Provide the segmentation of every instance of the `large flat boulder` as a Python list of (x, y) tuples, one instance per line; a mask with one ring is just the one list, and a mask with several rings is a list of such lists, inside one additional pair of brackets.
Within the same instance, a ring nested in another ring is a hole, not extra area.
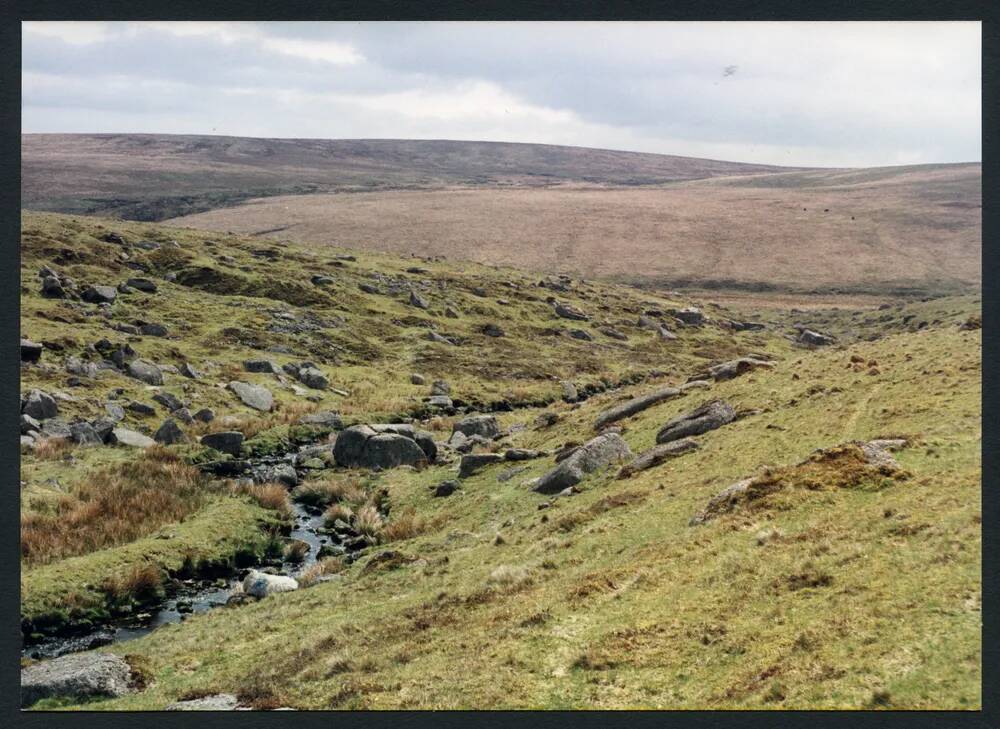
[(271, 410), (273, 403), (273, 395), (268, 389), (261, 386), (239, 381), (232, 381), (228, 383), (228, 387), (245, 405), (258, 411), (267, 412)]
[(59, 410), (56, 400), (49, 394), (37, 389), (33, 389), (22, 399), (21, 406), (21, 413), (29, 416), (39, 421), (54, 417), (58, 414)]
[(619, 479), (627, 478), (637, 473), (658, 466), (667, 461), (698, 449), (699, 445), (694, 439), (685, 438), (680, 440), (658, 445), (642, 453), (623, 467), (618, 474)]
[(338, 465), (345, 467), (379, 468), (384, 469), (407, 465), (415, 466), (435, 461), (436, 455), (436, 446), (430, 433), (418, 430), (407, 424), (387, 424), (383, 425), (354, 425), (338, 434), (333, 451), (334, 457)]
[(126, 428), (116, 427), (112, 431), (109, 437), (109, 443), (131, 447), (143, 448), (150, 447), (156, 443), (153, 439), (141, 433)]
[(453, 433), (460, 432), (467, 436), (477, 435), (487, 438), (496, 438), (500, 433), (500, 426), (495, 416), (491, 415), (470, 415), (456, 422), (453, 426)]
[(665, 387), (632, 399), (601, 413), (595, 421), (595, 429), (599, 430), (612, 423), (635, 414), (663, 401), (676, 397), (681, 394), (681, 390), (673, 387)]
[(687, 437), (701, 434), (720, 427), (733, 421), (736, 415), (735, 409), (725, 401), (719, 400), (713, 400), (684, 415), (680, 416), (669, 421), (661, 427), (656, 437), (656, 443), (665, 443)]
[(241, 454), (242, 445), (244, 440), (244, 436), (241, 432), (235, 431), (223, 431), (205, 435), (200, 440), (201, 445), (205, 446), (224, 453), (237, 457)]
[(629, 458), (632, 454), (626, 442), (616, 433), (605, 433), (589, 441), (563, 460), (555, 467), (540, 478), (533, 489), (538, 492), (548, 494), (557, 493), (582, 481), (585, 476), (613, 463)]
[(133, 690), (131, 683), (132, 675), (131, 669), (127, 662), (119, 656), (103, 653), (75, 653), (31, 665), (21, 671), (21, 707), (27, 707), (44, 698), (55, 697), (119, 697)]
[(161, 369), (154, 364), (140, 359), (129, 362), (126, 371), (128, 375), (145, 383), (151, 385), (158, 386), (163, 384), (163, 375)]

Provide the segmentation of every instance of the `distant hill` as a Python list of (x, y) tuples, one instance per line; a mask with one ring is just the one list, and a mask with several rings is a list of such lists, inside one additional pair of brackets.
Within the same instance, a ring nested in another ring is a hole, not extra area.
[(592, 277), (607, 277), (655, 287), (890, 295), (931, 295), (964, 291), (981, 285), (981, 164), (962, 164), (854, 169), (794, 169), (660, 155), (544, 145), (449, 141), (248, 139), (227, 137), (152, 135), (23, 135), (23, 207), (81, 214), (113, 215), (144, 221), (168, 220), (175, 225), (395, 253), (429, 255)]
[(562, 183), (583, 183), (617, 185), (648, 185), (713, 177), (784, 171), (789, 168), (662, 155), (537, 144), (424, 140), (355, 140), (265, 139), (215, 136), (123, 134), (22, 134), (22, 205), (28, 209), (121, 216), (128, 219), (155, 221), (230, 205), (246, 199), (276, 195), (368, 190), (430, 189), (446, 187), (545, 186)]

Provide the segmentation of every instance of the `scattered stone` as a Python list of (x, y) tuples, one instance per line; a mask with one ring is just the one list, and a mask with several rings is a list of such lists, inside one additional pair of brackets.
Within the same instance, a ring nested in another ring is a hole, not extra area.
[(146, 293), (156, 293), (158, 289), (157, 284), (153, 281), (147, 278), (129, 278), (126, 282), (127, 286)]
[(175, 702), (165, 707), (165, 711), (231, 711), (236, 709), (238, 705), (237, 697), (231, 694), (217, 694), (213, 695), (184, 701)]
[(243, 367), (248, 372), (257, 373), (279, 374), (282, 370), (275, 363), (269, 360), (262, 360), (247, 360), (243, 362)]
[(425, 378), (421, 375), (416, 373), (410, 374), (410, 380), (411, 384), (416, 385), (421, 385), (425, 384)]
[(508, 461), (520, 461), (536, 459), (545, 454), (535, 450), (520, 448), (513, 448), (511, 449), (507, 449), (504, 454), (504, 459)]
[(428, 397), (427, 402), (429, 406), (445, 409), (449, 409), (453, 407), (453, 402), (450, 397), (443, 395), (436, 395)]
[(239, 457), (241, 453), (244, 437), (242, 433), (237, 431), (223, 431), (202, 436), (200, 440), (201, 445), (230, 455), (234, 457)]
[(674, 418), (661, 427), (656, 436), (656, 443), (661, 444), (680, 439), (689, 436), (698, 435), (720, 427), (733, 421), (736, 416), (736, 411), (730, 404), (721, 400), (715, 400), (704, 404), (687, 414)]
[(460, 432), (467, 436), (479, 435), (485, 438), (495, 438), (500, 435), (500, 426), (495, 416), (491, 415), (472, 415), (464, 418), (456, 422), (453, 426), (453, 433)]
[(589, 319), (588, 315), (576, 308), (565, 304), (555, 303), (554, 310), (557, 316), (570, 320), (585, 321)]
[(194, 379), (196, 380), (201, 378), (201, 373), (188, 362), (184, 362), (178, 368), (181, 375), (190, 379)]
[(312, 389), (323, 390), (329, 388), (329, 381), (325, 376), (318, 368), (310, 366), (303, 366), (298, 369), (297, 377), (303, 384)]
[(447, 337), (445, 337), (432, 330), (427, 332), (427, 339), (432, 342), (447, 344), (453, 346), (457, 346), (457, 342)]
[(449, 496), (455, 492), (459, 486), (459, 482), (455, 480), (447, 480), (437, 485), (433, 494), (434, 497), (445, 497)]
[(160, 427), (155, 433), (153, 437), (156, 442), (166, 445), (170, 445), (186, 441), (186, 438), (184, 434), (173, 418), (168, 418), (163, 421)]
[(313, 275), (311, 278), (311, 283), (318, 286), (323, 286), (335, 283), (335, 279), (329, 276), (321, 275)]
[(587, 475), (614, 462), (629, 458), (632, 454), (626, 442), (616, 433), (605, 433), (594, 438), (578, 449), (539, 479), (533, 488), (537, 493), (554, 494), (576, 485)]
[(124, 408), (119, 404), (112, 402), (106, 402), (104, 406), (106, 412), (111, 420), (116, 423), (124, 419), (125, 415)]
[(104, 440), (94, 427), (89, 423), (81, 421), (70, 425), (71, 439), (76, 443), (82, 446), (102, 445)]
[(751, 357), (744, 357), (738, 359), (722, 363), (709, 369), (709, 375), (717, 381), (722, 381), (732, 379), (758, 368), (773, 368), (775, 363)]
[(42, 295), (48, 298), (64, 298), (66, 294), (63, 284), (55, 275), (50, 275), (43, 278), (41, 291)]
[(194, 413), (192, 417), (196, 420), (207, 423), (215, 419), (215, 414), (213, 410), (209, 408), (203, 408)]
[(168, 392), (157, 392), (151, 398), (165, 407), (168, 412), (172, 412), (180, 409), (185, 406), (182, 401), (174, 395)]
[(562, 389), (562, 399), (568, 403), (575, 403), (579, 398), (579, 393), (574, 383), (565, 380), (560, 382)]
[(595, 429), (600, 430), (606, 426), (623, 418), (628, 417), (666, 400), (671, 399), (680, 395), (680, 390), (673, 387), (664, 387), (645, 395), (639, 396), (606, 411), (599, 415), (595, 422)]
[(44, 698), (57, 697), (120, 697), (134, 690), (132, 672), (128, 663), (121, 657), (107, 653), (89, 653), (70, 654), (32, 664), (21, 671), (21, 707), (27, 707)]
[(504, 332), (502, 328), (497, 325), (493, 323), (489, 323), (483, 327), (483, 334), (487, 336), (492, 337), (498, 338), (504, 336)]
[(663, 340), (668, 341), (677, 340), (677, 335), (675, 334), (666, 327), (661, 325), (658, 330), (659, 337)]
[(972, 331), (982, 329), (982, 320), (981, 315), (970, 315), (959, 327), (960, 330), (967, 331)]
[(456, 319), (460, 317), (460, 313), (451, 306), (447, 306), (444, 313), (447, 318), (451, 318)]
[(93, 378), (97, 377), (98, 371), (98, 366), (91, 362), (87, 362), (75, 356), (71, 356), (66, 358), (65, 368), (68, 373), (82, 377)]
[(22, 413), (20, 416), (20, 432), (22, 435), (40, 431), (41, 427), (41, 423), (32, 416)]
[(370, 284), (364, 283), (359, 284), (359, 288), (362, 292), (370, 294), (379, 294), (380, 292), (378, 288)]
[(191, 425), (196, 422), (189, 409), (185, 407), (181, 407), (171, 412), (171, 416), (187, 425)]
[(410, 305), (414, 306), (421, 309), (425, 309), (425, 310), (429, 308), (429, 304), (426, 299), (423, 298), (414, 291), (412, 289), (410, 292), (409, 301)]
[(687, 307), (673, 312), (673, 316), (684, 324), (691, 326), (701, 326), (705, 321), (705, 316), (700, 310), (695, 307)]
[(145, 383), (151, 385), (158, 386), (163, 384), (163, 375), (161, 370), (154, 364), (144, 360), (137, 359), (128, 363), (126, 371), (128, 375)]
[(153, 407), (146, 404), (134, 401), (131, 401), (124, 407), (131, 412), (143, 417), (155, 415), (156, 411)]
[(51, 438), (55, 438), (72, 439), (72, 431), (70, 426), (63, 418), (52, 418), (42, 422), (42, 427), (41, 434), (46, 437)]
[(629, 477), (637, 473), (660, 465), (665, 461), (696, 450), (700, 447), (693, 438), (685, 438), (672, 442), (658, 445), (642, 453), (632, 461), (625, 465), (619, 472), (617, 478), (622, 479)]
[(42, 354), (44, 348), (42, 344), (36, 343), (27, 339), (22, 338), (20, 341), (20, 362), (36, 363), (40, 361)]
[(593, 341), (593, 337), (589, 333), (584, 330), (578, 329), (572, 329), (568, 332), (571, 337), (579, 340), (588, 341)]
[(484, 467), (504, 460), (503, 455), (492, 453), (484, 453), (482, 454), (471, 454), (463, 455), (460, 462), (459, 473), (458, 475), (459, 479), (465, 479)]
[(613, 339), (621, 341), (627, 341), (628, 339), (627, 335), (613, 328), (609, 327), (603, 327), (598, 330), (607, 336)]
[(804, 328), (800, 331), (796, 341), (799, 343), (815, 346), (825, 346), (832, 345), (835, 341), (833, 337)]
[(298, 423), (304, 425), (309, 425), (325, 427), (334, 430), (339, 430), (344, 426), (340, 414), (333, 411), (325, 410), (304, 415), (299, 418)]
[(497, 482), (505, 482), (520, 474), (528, 470), (528, 466), (516, 466), (511, 468), (506, 469), (497, 475)]
[(273, 396), (270, 391), (261, 386), (239, 381), (230, 381), (227, 386), (245, 405), (258, 411), (267, 412), (271, 410), (273, 403)]
[(293, 466), (289, 464), (278, 464), (265, 469), (262, 474), (262, 482), (271, 483), (269, 482), (279, 483), (293, 489), (299, 482), (298, 474)]
[(85, 288), (81, 294), (82, 300), (88, 303), (98, 304), (105, 303), (113, 303), (117, 297), (117, 292), (115, 288), (111, 286), (105, 286), (92, 286)]
[(272, 575), (252, 569), (243, 582), (244, 593), (254, 598), (262, 598), (272, 594), (297, 590), (299, 586), (295, 579), (284, 575)]
[(699, 380), (690, 381), (681, 385), (679, 388), (683, 393), (694, 389), (711, 389), (711, 383), (706, 380)]
[(152, 446), (156, 443), (152, 438), (132, 430), (119, 427), (117, 427), (112, 430), (109, 440), (110, 443), (129, 447), (144, 448)]
[(21, 406), (21, 413), (27, 415), (40, 421), (54, 417), (58, 414), (58, 405), (52, 396), (38, 389), (33, 389), (22, 399)]
[(432, 386), (430, 395), (451, 395), (451, 387), (446, 381), (440, 380), (435, 380)]

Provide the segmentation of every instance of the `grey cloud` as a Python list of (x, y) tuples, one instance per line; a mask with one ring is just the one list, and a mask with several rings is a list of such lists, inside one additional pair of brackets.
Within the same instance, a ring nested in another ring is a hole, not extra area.
[[(211, 35), (179, 36), (149, 27), (86, 45), (26, 32), (22, 67), (29, 76), (24, 95), (26, 132), (42, 122), (46, 131), (76, 131), (81, 108), (101, 114), (89, 127), (127, 123), (152, 131), (197, 131), (200, 108), (203, 131), (280, 136), (344, 136), (441, 137), (491, 134), (509, 141), (555, 141), (679, 154), (693, 150), (772, 155), (776, 163), (815, 164), (841, 158), (879, 164), (907, 161), (966, 161), (980, 156), (978, 26), (811, 26), (716, 24), (265, 23), (254, 26), (270, 39), (340, 42), (356, 49), (364, 59), (354, 65), (337, 65), (277, 52), (252, 39), (225, 42)], [(524, 109), (516, 120), (500, 101), (462, 102), (462, 94), (485, 81), (501, 100), (516, 99)], [(427, 95), (454, 104), (459, 111), (431, 114), (422, 105)], [(385, 94), (399, 101), (399, 109), (377, 100)], [(44, 74), (44, 83), (30, 83), (30, 74)], [(740, 71), (727, 77), (723, 69), (736, 65)], [(336, 118), (312, 119), (319, 114), (336, 114)]]

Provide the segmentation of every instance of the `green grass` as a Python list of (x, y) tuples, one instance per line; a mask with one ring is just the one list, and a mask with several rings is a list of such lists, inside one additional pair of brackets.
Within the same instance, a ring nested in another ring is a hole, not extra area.
[(37, 624), (60, 624), (79, 615), (96, 621), (107, 617), (107, 595), (101, 585), (110, 578), (127, 574), (132, 567), (148, 564), (169, 572), (178, 572), (186, 563), (196, 567), (201, 564), (223, 564), (232, 561), (238, 554), (259, 552), (265, 540), (264, 528), (277, 526), (275, 517), (264, 509), (243, 499), (227, 498), (212, 502), (186, 520), (164, 527), (149, 535), (125, 545), (101, 550), (35, 567), (23, 567), (21, 577), (21, 617)]
[[(561, 419), (543, 430), (532, 427), (540, 407), (499, 414), (502, 425), (528, 425), (505, 442), (514, 447), (554, 449), (569, 441), (587, 441), (600, 410), (739, 353), (762, 351), (778, 356), (777, 365), (652, 407), (619, 423), (633, 452), (649, 448), (661, 424), (711, 398), (725, 398), (739, 410), (760, 411), (700, 437), (701, 449), (621, 481), (613, 468), (588, 477), (574, 497), (553, 499), (530, 492), (524, 482), (552, 467), (552, 458), (525, 462), (528, 470), (503, 483), (496, 478), (510, 463), (483, 468), (448, 498), (433, 498), (431, 486), (454, 476), (454, 465), (371, 474), (364, 487), (388, 489), (391, 519), (412, 509), (425, 531), (375, 549), (332, 581), (241, 607), (202, 614), (110, 650), (142, 656), (152, 676), (148, 689), (122, 698), (86, 703), (87, 710), (158, 709), (184, 696), (231, 691), (258, 708), (554, 708), (975, 709), (981, 706), (981, 333), (956, 327), (979, 306), (971, 297), (905, 305), (940, 309), (919, 332), (892, 320), (862, 323), (875, 312), (796, 315), (815, 327), (831, 329), (848, 346), (812, 351), (794, 349), (785, 337), (787, 321), (774, 314), (775, 330), (734, 334), (716, 327), (679, 331), (680, 341), (665, 344), (629, 324), (650, 301), (664, 308), (685, 303), (602, 283), (588, 283), (558, 298), (607, 319), (630, 335), (625, 344), (595, 334), (595, 343), (537, 336), (538, 328), (576, 325), (553, 319), (534, 280), (516, 272), (420, 262), (430, 273), (412, 277), (449, 281), (447, 293), (431, 290), (431, 313), (408, 307), (401, 297), (367, 297), (355, 288), (371, 269), (397, 275), (415, 262), (357, 253), (357, 262), (328, 270), (338, 279), (327, 304), (307, 308), (320, 316), (343, 316), (346, 326), (298, 335), (268, 334), (266, 310), (288, 305), (256, 298), (217, 296), (167, 284), (146, 309), (185, 335), (172, 341), (144, 338), (133, 347), (159, 361), (217, 361), (220, 369), (196, 383), (167, 375), (166, 389), (188, 386), (188, 397), (253, 424), (262, 448), (280, 442), (303, 399), (263, 375), (239, 375), (272, 387), (280, 410), (255, 421), (218, 383), (231, 379), (228, 369), (261, 352), (222, 332), (233, 327), (306, 354), (336, 344), (332, 357), (314, 356), (346, 398), (327, 392), (312, 406), (339, 409), (347, 422), (387, 419), (418, 405), (430, 387), (410, 385), (410, 372), (450, 381), (456, 396), (471, 399), (558, 397), (560, 377), (582, 384), (657, 369), (664, 374), (573, 407), (557, 400), (547, 408)], [(851, 440), (906, 435), (913, 445), (896, 455), (911, 477), (883, 488), (790, 490), (766, 509), (732, 513), (696, 528), (687, 522), (717, 492), (767, 465), (794, 465), (818, 449)], [(36, 340), (72, 337), (79, 347), (109, 333), (96, 317), (70, 324), (43, 317), (60, 306), (37, 297), (34, 271), (58, 246), (100, 251), (90, 222), (29, 214), (24, 254), (23, 329)], [(42, 508), (52, 489), (44, 480), (57, 473), (67, 489), (89, 469), (126, 453), (106, 448), (79, 452), (77, 467), (24, 457), (26, 508)], [(222, 543), (227, 525), (254, 533), (255, 506), (227, 498), (210, 508), (244, 510), (240, 519), (204, 512), (173, 528), (209, 551)], [(276, 266), (283, 280), (323, 267), (326, 257), (289, 245), (275, 265), (252, 260), (245, 250), (270, 244), (225, 237), (225, 252), (253, 267)], [(88, 583), (161, 547), (176, 560), (175, 535), (73, 558), (91, 570)], [(66, 560), (25, 573), (39, 584), (27, 590), (33, 612), (46, 593), (57, 606), (65, 595), (60, 576), (73, 575)], [(114, 223), (127, 235), (171, 237), (203, 260), (205, 234)], [(424, 327), (393, 324), (408, 317), (431, 320), (444, 332), (469, 338), (469, 344), (453, 349), (421, 340)], [(21, 387), (65, 388), (62, 374), (28, 368)], [(145, 386), (110, 374), (99, 389), (121, 386), (138, 399)], [(509, 333), (499, 341), (476, 335), (477, 327), (493, 319)], [(109, 278), (108, 270), (82, 262), (70, 275)], [(450, 417), (427, 422), (441, 440), (450, 432)], [(446, 300), (464, 311), (457, 321), (440, 316)], [(91, 397), (66, 408), (91, 413)], [(489, 289), (485, 300), (467, 291), (472, 285)], [(266, 353), (280, 364), (300, 357)], [(865, 360), (861, 372), (852, 367), (851, 355)]]

